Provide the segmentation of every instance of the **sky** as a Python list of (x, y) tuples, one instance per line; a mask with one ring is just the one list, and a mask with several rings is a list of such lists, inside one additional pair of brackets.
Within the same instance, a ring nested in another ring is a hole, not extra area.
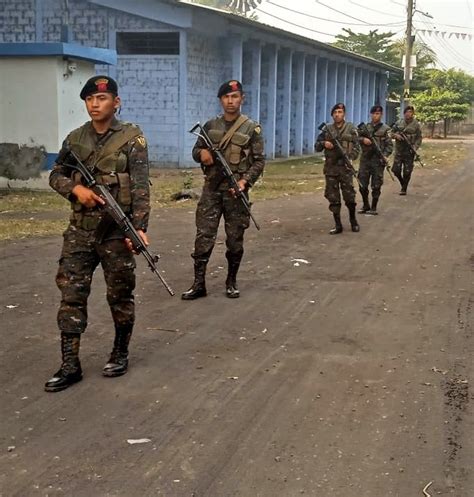
[[(346, 27), (356, 32), (367, 33), (371, 30), (377, 29), (381, 32), (391, 31), (396, 33), (396, 38), (403, 38), (406, 32), (407, 0), (263, 0), (256, 12), (258, 21), (328, 43), (334, 41), (334, 35), (343, 34), (342, 28)], [(438, 60), (436, 66), (441, 69), (457, 68), (474, 75), (474, 45), (473, 14), (474, 4), (473, 0), (415, 0), (416, 11), (413, 20), (414, 31), (417, 39), (423, 41), (435, 51)]]

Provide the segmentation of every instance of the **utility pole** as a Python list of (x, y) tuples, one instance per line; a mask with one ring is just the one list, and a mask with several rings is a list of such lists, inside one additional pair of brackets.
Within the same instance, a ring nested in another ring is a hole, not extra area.
[(407, 18), (406, 41), (405, 61), (404, 74), (404, 82), (403, 95), (401, 101), (401, 110), (400, 108), (401, 117), (403, 117), (403, 110), (406, 105), (409, 105), (410, 99), (410, 86), (411, 64), (411, 59), (413, 47), (414, 40), (414, 36), (412, 34), (412, 21), (414, 10), (414, 0), (408, 0), (407, 11)]

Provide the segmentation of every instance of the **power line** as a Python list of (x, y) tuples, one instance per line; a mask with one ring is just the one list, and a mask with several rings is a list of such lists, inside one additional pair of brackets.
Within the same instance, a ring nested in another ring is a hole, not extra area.
[[(365, 10), (369, 10), (376, 13), (385, 15), (386, 16), (400, 19), (404, 19), (405, 18), (401, 16), (397, 16), (390, 14), (388, 14), (385, 12), (371, 8), (368, 7), (362, 4), (358, 3), (353, 0), (349, 0), (350, 2), (351, 3), (365, 9)], [(404, 21), (400, 21), (403, 23), (404, 23)]]
[(332, 7), (325, 4), (319, 0), (315, 0), (316, 2), (317, 3), (329, 9), (334, 11), (347, 17), (358, 21), (365, 25), (369, 24), (367, 22), (363, 20), (350, 15), (336, 9)]
[(299, 11), (276, 3), (269, 0), (267, 0), (266, 4), (270, 4), (290, 12), (305, 16), (314, 19), (321, 20), (338, 24), (342, 24), (356, 26), (392, 26), (397, 27), (404, 23), (402, 22), (383, 24), (378, 23), (376, 24), (370, 23), (364, 22), (366, 23), (353, 23), (328, 19), (323, 17), (319, 17), (314, 15)]
[(259, 12), (273, 18), (296, 27), (310, 31), (316, 33), (332, 37), (336, 36), (333, 34), (335, 33), (329, 33), (323, 32), (302, 26), (299, 24), (294, 23), (287, 20), (288, 19), (283, 19), (260, 9), (258, 9), (258, 13)]

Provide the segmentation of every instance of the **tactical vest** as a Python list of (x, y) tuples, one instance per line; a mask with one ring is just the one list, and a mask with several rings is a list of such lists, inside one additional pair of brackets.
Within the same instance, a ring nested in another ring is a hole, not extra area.
[[(94, 177), (98, 184), (108, 185), (112, 194), (126, 213), (130, 211), (132, 199), (131, 194), (130, 177), (128, 169), (128, 158), (123, 148), (129, 141), (142, 134), (140, 128), (132, 124), (122, 123), (122, 128), (111, 133), (104, 143), (98, 146), (94, 139), (90, 123), (87, 123), (81, 127), (71, 132), (68, 138), (69, 147), (74, 151), (87, 167), (93, 169)], [(101, 218), (97, 208), (87, 208), (75, 200), (72, 204), (73, 211), (70, 219), (87, 231), (97, 228)], [(73, 178), (78, 184), (81, 180), (81, 174), (75, 171)]]
[[(396, 125), (407, 137), (410, 143), (414, 144), (416, 140), (416, 136), (420, 126), (417, 120), (413, 119), (409, 124), (403, 118), (396, 123)], [(405, 152), (409, 150), (408, 146), (402, 141), (395, 140), (396, 152)]]
[[(238, 173), (243, 174), (251, 167), (253, 158), (251, 154), (250, 141), (257, 123), (248, 118), (238, 129), (233, 135), (227, 147), (222, 152), (230, 167), (233, 173)], [(218, 118), (211, 121), (208, 133), (209, 137), (214, 145), (218, 145), (227, 132), (226, 123), (223, 118)]]
[[(371, 123), (367, 123), (367, 127), (369, 131), (373, 136), (381, 150), (384, 152), (384, 140), (388, 130), (390, 130), (389, 126), (385, 124), (377, 125), (377, 130)], [(373, 156), (379, 157), (375, 149), (372, 145), (366, 145), (362, 143), (362, 148), (365, 157), (369, 158)], [(360, 135), (363, 137), (365, 135)]]
[[(344, 123), (343, 127), (340, 129), (333, 124), (329, 124), (327, 127), (329, 128), (332, 135), (338, 138), (345, 152), (349, 155), (352, 151), (353, 145), (353, 136), (351, 132), (356, 128), (350, 123)], [(337, 165), (344, 166), (344, 160), (336, 147), (333, 149), (326, 149), (324, 150), (327, 166), (332, 166)], [(331, 140), (329, 133), (327, 131), (324, 137), (328, 140)]]

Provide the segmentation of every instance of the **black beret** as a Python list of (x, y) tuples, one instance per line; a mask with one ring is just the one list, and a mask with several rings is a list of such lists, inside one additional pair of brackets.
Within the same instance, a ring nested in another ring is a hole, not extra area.
[(232, 92), (240, 91), (242, 94), (243, 90), (242, 85), (239, 81), (235, 80), (229, 80), (222, 84), (219, 89), (217, 95), (218, 98), (222, 97), (222, 96)]
[(409, 105), (405, 107), (403, 113), (404, 111), (404, 115), (407, 111), (411, 111), (413, 112), (415, 111), (414, 107), (410, 105)]
[(102, 75), (98, 75), (91, 78), (86, 82), (80, 93), (80, 99), (85, 100), (87, 96), (92, 95), (96, 93), (111, 93), (117, 96), (118, 92), (118, 86), (115, 80), (107, 76)]
[(371, 107), (370, 112), (371, 114), (376, 112), (380, 112), (383, 113), (383, 109), (382, 106), (378, 105), (375, 105)]
[(331, 111), (331, 115), (333, 115), (334, 111), (338, 109), (342, 109), (345, 112), (346, 109), (344, 103), (337, 103), (332, 107)]

